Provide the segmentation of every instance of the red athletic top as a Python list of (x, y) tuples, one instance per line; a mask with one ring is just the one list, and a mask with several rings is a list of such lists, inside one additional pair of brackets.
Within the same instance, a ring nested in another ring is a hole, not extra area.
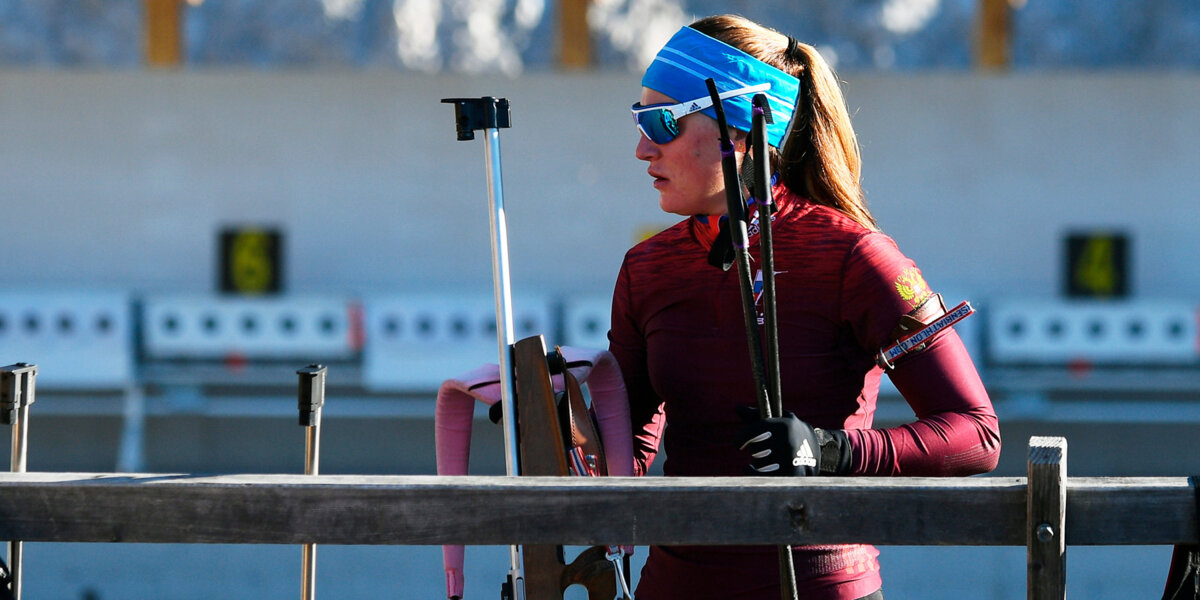
[[(853, 451), (853, 475), (967, 475), (993, 470), (1000, 451), (998, 424), (990, 400), (962, 343), (953, 331), (944, 332), (920, 354), (902, 358), (890, 376), (915, 412), (918, 421), (891, 429), (871, 429), (882, 370), (872, 360), (901, 318), (932, 294), (919, 271), (888, 236), (866, 229), (838, 211), (809, 202), (777, 186), (773, 229), (783, 406), (816, 427), (847, 430)], [(628, 251), (614, 290), (610, 348), (622, 370), (630, 400), (638, 471), (643, 475), (657, 453), (661, 437), (667, 457), (662, 469), (667, 476), (742, 476), (749, 459), (731, 443), (742, 424), (733, 406), (756, 404), (736, 268), (724, 271), (707, 263), (716, 227), (702, 218), (688, 218)], [(640, 600), (695, 599), (772, 599), (780, 597), (776, 548), (726, 547), (652, 547), (636, 593)], [(795, 554), (801, 596), (808, 598), (855, 600), (880, 588), (877, 552), (871, 545), (797, 547)], [(757, 268), (757, 237), (752, 230), (752, 268)]]

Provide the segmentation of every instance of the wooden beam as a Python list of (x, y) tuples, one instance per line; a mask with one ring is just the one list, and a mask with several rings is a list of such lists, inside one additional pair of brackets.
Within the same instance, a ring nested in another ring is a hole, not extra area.
[[(161, 474), (0, 473), (0, 539), (65, 542), (258, 543), (287, 544), (318, 543), (366, 545), (653, 544), (818, 544), (860, 542), (888, 545), (1027, 545), (1027, 488), (1025, 478), (645, 478), (238, 475), (208, 476)], [(1068, 482), (1069, 543), (1099, 545), (1172, 545), (1197, 543), (1195, 498), (1186, 478), (1092, 478)]]
[(983, 69), (1002, 70), (1010, 67), (1011, 14), (1010, 0), (979, 0), (979, 19), (978, 24), (976, 66)]
[(590, 31), (588, 21), (588, 6), (591, 0), (561, 0), (558, 4), (560, 13), (560, 63), (562, 67), (570, 69), (579, 69), (591, 66), (592, 60), (590, 38)]
[(155, 67), (173, 67), (181, 64), (183, 52), (182, 33), (182, 21), (183, 17), (182, 0), (143, 0), (145, 47), (145, 60), (147, 65)]
[(415, 545), (452, 543), (474, 545), (543, 544), (817, 544), (859, 542), (895, 544), (1024, 545), (1025, 485), (1019, 478), (930, 479), (770, 478), (633, 478), (238, 475), (219, 476), (26, 473), (0, 475), (0, 538), (33, 541)]
[[(1179, 502), (1180, 496), (1191, 489), (1187, 478), (1168, 478), (1117, 477), (1085, 478), (1067, 479), (1067, 512), (1070, 516), (1067, 521), (1066, 540), (1067, 545), (1108, 545), (1114, 543), (1108, 540), (1120, 539), (1123, 545), (1200, 544), (1200, 538), (1192, 539), (1199, 527), (1197, 521), (1198, 517), (1195, 506)], [(1179, 528), (1181, 539), (1175, 542), (1157, 541), (1169, 536), (1172, 528)], [(1122, 518), (1133, 519), (1137, 524), (1112, 522)]]

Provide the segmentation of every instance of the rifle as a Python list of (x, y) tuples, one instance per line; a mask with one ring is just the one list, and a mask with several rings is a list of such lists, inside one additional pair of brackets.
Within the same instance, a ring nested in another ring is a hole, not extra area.
[[(567, 455), (545, 343), (540, 335), (515, 342), (511, 301), (498, 129), (511, 126), (508, 99), (484, 97), (479, 98), (447, 98), (441, 102), (454, 104), (458, 141), (473, 140), (477, 130), (483, 130), (487, 138), (485, 149), (489, 199), (500, 384), (500, 421), (504, 427), (506, 472), (508, 476), (531, 475), (568, 476)], [(603, 547), (589, 548), (570, 564), (565, 563), (562, 546), (514, 546), (510, 546), (510, 571), (506, 582), (502, 587), (502, 599), (511, 600), (562, 598), (565, 588), (578, 582), (588, 589), (590, 600), (610, 599), (616, 594), (613, 572), (620, 574), (618, 564)], [(451, 598), (462, 589), (458, 583), (448, 580)], [(563, 367), (564, 387), (572, 386), (573, 376)], [(521, 391), (519, 412), (516, 390), (519, 384)], [(603, 456), (603, 452), (595, 451), (592, 456)]]
[[(567, 368), (559, 349), (548, 356), (543, 338), (539, 335), (519, 340), (514, 346), (514, 358), (518, 393), (516, 413), (522, 474), (533, 476), (568, 476), (575, 467), (577, 475), (586, 475), (589, 464), (599, 471), (604, 456), (599, 444), (599, 438), (583, 403), (581, 386)], [(562, 546), (530, 545), (524, 547), (526, 578), (525, 589), (530, 599), (562, 598), (567, 586), (581, 584), (588, 590), (588, 600), (612, 600), (616, 593), (615, 564), (609, 561), (607, 547), (595, 546), (583, 551), (572, 563), (566, 564)], [(563, 394), (556, 394), (551, 380), (553, 362), (564, 378)], [(576, 456), (576, 467), (568, 466), (568, 452)], [(566, 441), (577, 437), (581, 443), (573, 447)], [(502, 594), (505, 600), (516, 600)]]

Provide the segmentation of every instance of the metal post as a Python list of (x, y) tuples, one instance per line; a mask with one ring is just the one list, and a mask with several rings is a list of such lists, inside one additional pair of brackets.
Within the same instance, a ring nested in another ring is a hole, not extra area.
[[(38, 366), (25, 363), (18, 363), (0, 368), (0, 422), (12, 426), (11, 472), (22, 473), (27, 470), (28, 407), (35, 401), (35, 382)], [(12, 597), (17, 600), (21, 597), (22, 541), (10, 540), (8, 544), (8, 564), (10, 572)]]
[[(319, 472), (320, 434), (321, 412), (325, 397), (326, 367), (315, 363), (297, 371), (299, 377), (298, 392), (299, 424), (306, 429), (305, 474), (316, 476)], [(301, 596), (302, 600), (313, 600), (315, 592), (316, 544), (311, 543), (303, 545), (302, 560), (303, 571)]]
[[(501, 404), (505, 443), (505, 462), (507, 476), (520, 475), (516, 422), (514, 409), (515, 387), (512, 366), (512, 347), (515, 341), (508, 257), (507, 226), (504, 208), (499, 129), (510, 127), (510, 115), (508, 99), (481, 96), (481, 98), (448, 98), (441, 101), (455, 105), (457, 140), (462, 141), (473, 140), (475, 130), (483, 130), (486, 137), (485, 153), (490, 215), (499, 372), (501, 379)], [(518, 600), (525, 599), (523, 564), (520, 547), (513, 544), (510, 548), (510, 567), (509, 580), (512, 598)]]

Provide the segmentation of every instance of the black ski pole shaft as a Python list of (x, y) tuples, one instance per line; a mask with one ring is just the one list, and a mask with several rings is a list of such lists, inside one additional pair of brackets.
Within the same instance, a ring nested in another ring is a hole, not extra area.
[[(0, 422), (12, 426), (11, 472), (22, 473), (26, 471), (27, 461), (28, 415), (29, 406), (35, 401), (35, 385), (37, 366), (25, 363), (18, 363), (0, 368)], [(9, 588), (14, 599), (20, 600), (22, 588), (23, 543), (17, 540), (9, 540), (8, 545)]]
[[(486, 136), (485, 152), (490, 214), (493, 271), (501, 393), (502, 422), (505, 442), (505, 460), (507, 476), (520, 475), (518, 439), (514, 403), (516, 398), (512, 348), (515, 341), (505, 213), (503, 193), (499, 129), (512, 126), (508, 99), (491, 97), (476, 98), (448, 98), (441, 101), (454, 105), (457, 137), (459, 141), (474, 140), (475, 131), (482, 130)], [(521, 546), (511, 545), (510, 550), (510, 572), (502, 596), (514, 600), (525, 600), (525, 579)]]
[[(722, 165), (729, 216), (728, 223), (734, 247), (750, 353), (760, 417), (769, 418), (773, 414), (771, 404), (768, 400), (764, 379), (762, 350), (758, 333), (756, 308), (753, 296), (753, 282), (750, 273), (747, 226), (744, 215), (745, 209), (733, 145), (729, 138), (722, 103), (714, 80), (710, 78), (706, 82), (717, 116), (722, 157)], [(799, 600), (791, 546), (781, 544), (778, 548), (782, 599)]]
[(774, 265), (772, 224), (772, 216), (775, 210), (771, 180), (771, 165), (766, 124), (773, 122), (767, 98), (764, 94), (757, 94), (753, 97), (752, 146), (754, 161), (753, 193), (759, 212), (760, 255), (762, 279), (762, 297), (764, 321), (764, 370), (767, 382), (767, 392), (774, 415), (782, 415), (782, 399)]
[[(305, 428), (306, 438), (305, 465), (305, 475), (319, 475), (320, 435), (321, 415), (325, 397), (326, 367), (318, 364), (313, 364), (297, 371), (298, 379), (298, 398), (299, 424)], [(316, 546), (313, 542), (303, 545), (302, 558), (302, 577), (301, 596), (302, 600), (313, 600), (315, 595)]]
[(745, 207), (733, 144), (729, 138), (721, 99), (714, 80), (710, 78), (706, 81), (717, 116), (728, 217), (727, 221), (735, 254), (735, 262), (742, 303), (756, 397), (760, 413), (764, 417), (773, 416), (766, 392), (761, 344), (758, 331), (757, 316), (753, 294), (753, 277), (751, 273)]
[[(752, 136), (752, 151), (754, 159), (753, 196), (759, 212), (759, 231), (762, 289), (764, 340), (764, 370), (767, 381), (767, 393), (774, 415), (782, 415), (782, 400), (775, 288), (772, 228), (772, 215), (774, 211), (773, 194), (770, 182), (771, 167), (768, 146), (766, 124), (772, 121), (765, 94), (756, 94), (753, 99)], [(779, 553), (781, 578), (781, 584), (785, 597), (789, 592), (796, 598), (794, 567), (791, 561), (791, 554), (789, 546), (788, 551)]]

